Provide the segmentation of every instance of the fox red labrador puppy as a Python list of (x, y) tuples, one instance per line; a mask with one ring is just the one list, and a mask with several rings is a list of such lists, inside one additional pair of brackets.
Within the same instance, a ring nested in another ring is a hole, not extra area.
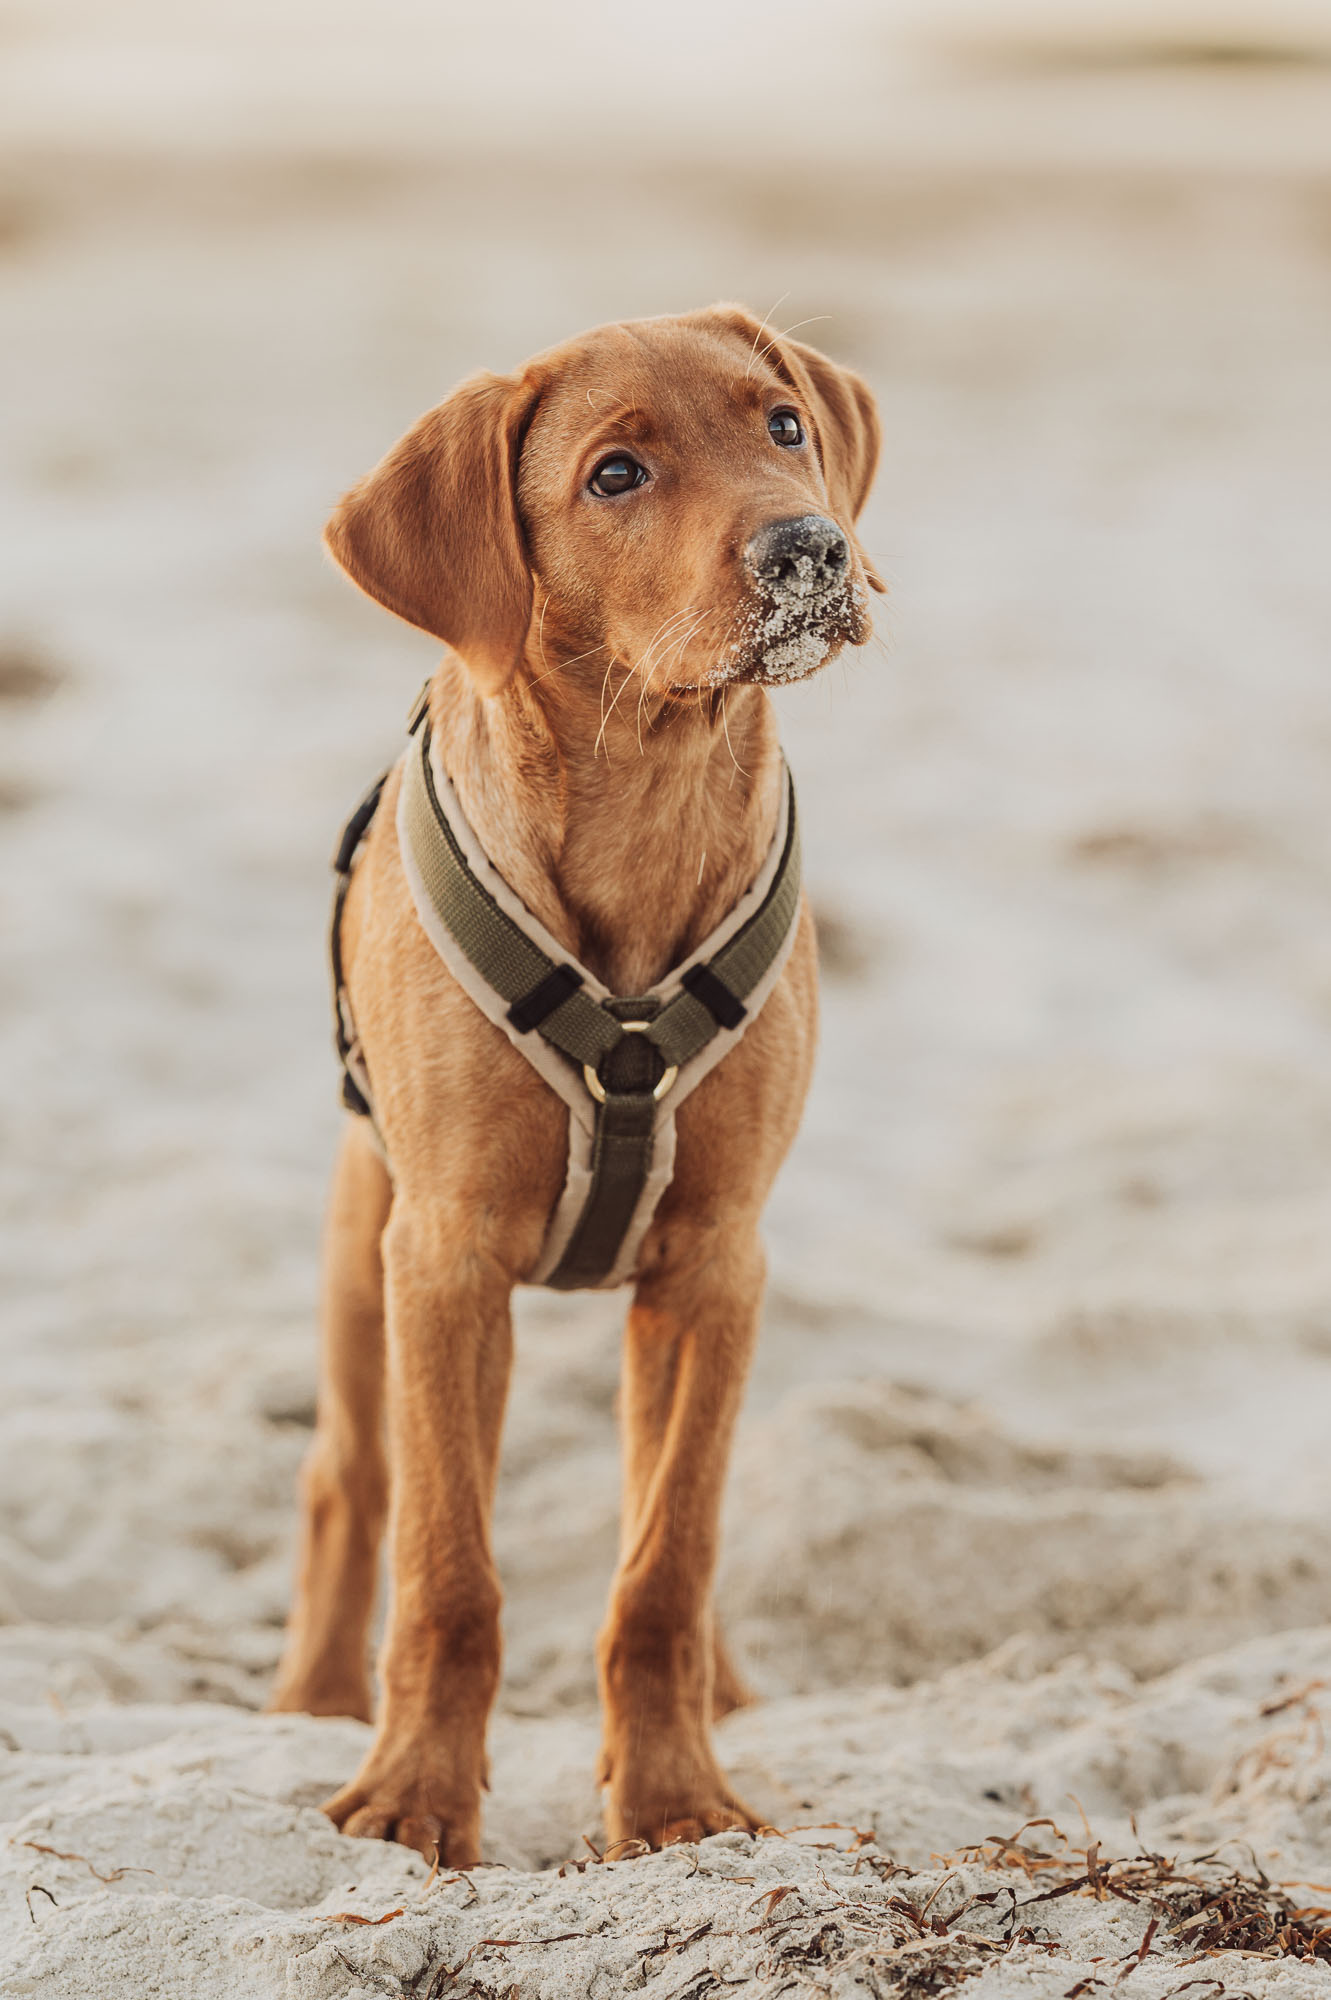
[[(816, 1038), (816, 948), (793, 857), (793, 810), (767, 687), (803, 677), (869, 634), (868, 586), (882, 588), (853, 533), (878, 457), (878, 425), (870, 393), (855, 375), (730, 305), (601, 327), (541, 354), (513, 374), (473, 376), (418, 422), (333, 513), (327, 547), (364, 592), (446, 644), (419, 731), (389, 778), (343, 886), (337, 970), (353, 1106), (336, 1167), (328, 1222), (318, 1427), (306, 1470), (299, 1585), (273, 1708), (371, 1718), (367, 1648), (379, 1542), (387, 1516), (392, 1583), (376, 1734), (360, 1771), (325, 1807), (344, 1832), (399, 1840), (455, 1868), (477, 1861), (487, 1721), (500, 1673), (500, 1596), (489, 1523), (511, 1357), (510, 1294), (517, 1283), (631, 1283), (621, 1398), (624, 1478), (621, 1554), (598, 1647), (608, 1839), (657, 1846), (755, 1822), (716, 1764), (710, 1717), (743, 1697), (714, 1632), (711, 1599), (726, 1462), (757, 1328), (764, 1274), (759, 1215), (802, 1112)], [(499, 933), (542, 977), (496, 972)], [(458, 910), (480, 883), (488, 899), (470, 946)]]

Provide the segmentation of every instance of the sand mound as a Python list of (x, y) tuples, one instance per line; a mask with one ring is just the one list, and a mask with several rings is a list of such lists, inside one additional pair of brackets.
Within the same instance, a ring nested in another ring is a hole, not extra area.
[[(1259, 1905), (1261, 1874), (1290, 1885), (1318, 1870), (1331, 1832), (1331, 1772), (1319, 1721), (1319, 1689), (1331, 1682), (1331, 1627), (1250, 1643), (1147, 1683), (1078, 1660), (1038, 1673), (1023, 1642), (917, 1688), (794, 1698), (734, 1717), (722, 1734), (729, 1765), (749, 1797), (792, 1835), (727, 1835), (659, 1856), (597, 1864), (590, 1723), (505, 1719), (497, 1730), (484, 1869), (433, 1881), (417, 1857), (389, 1845), (344, 1840), (313, 1807), (351, 1766), (367, 1735), (357, 1723), (245, 1716), (213, 1705), (53, 1708), (10, 1700), (2, 1705), (0, 1992), (140, 2000), (145, 1993), (189, 1993), (191, 2000), (465, 1993), (545, 2000), (567, 1994), (940, 1991), (965, 1978), (979, 1991), (1056, 1993), (1128, 1973), (1138, 2000), (1157, 2000), (1194, 1976), (1254, 1994), (1331, 1995), (1331, 1967), (1289, 1955), (1196, 1957), (1222, 1884), (1238, 1870)], [(1146, 1852), (1188, 1873), (1187, 1857), (1215, 1853), (1205, 1892), (1172, 1888), (1159, 1861), (1120, 1875), (1137, 1896), (1077, 1887), (1092, 1839), (1099, 1859)], [(1318, 1893), (1298, 1886), (1276, 1908), (1305, 1909)]]
[(1019, 1443), (979, 1410), (870, 1379), (792, 1393), (772, 1417), (751, 1426), (738, 1453), (722, 1603), (739, 1645), (760, 1683), (794, 1690), (886, 1677), (903, 1682), (981, 1653), (1001, 1634), (1024, 1632), (1049, 1661), (1085, 1643), (1143, 1673), (1271, 1625), (1307, 1623), (1323, 1616), (1331, 1567), (1331, 1521), (1235, 1506), (1162, 1452), (1117, 1452)]

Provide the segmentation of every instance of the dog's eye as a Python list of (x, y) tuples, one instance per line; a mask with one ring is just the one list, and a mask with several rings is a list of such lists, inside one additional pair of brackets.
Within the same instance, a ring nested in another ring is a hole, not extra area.
[(645, 483), (648, 476), (646, 470), (635, 460), (626, 454), (617, 454), (601, 462), (592, 475), (589, 485), (591, 491), (605, 498), (624, 493)]
[(792, 409), (778, 409), (768, 417), (768, 430), (775, 443), (784, 447), (799, 446), (805, 442), (805, 436), (797, 414)]

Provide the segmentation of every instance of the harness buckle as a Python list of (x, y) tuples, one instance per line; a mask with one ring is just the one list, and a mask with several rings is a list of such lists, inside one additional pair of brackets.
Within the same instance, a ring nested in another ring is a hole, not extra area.
[[(606, 1104), (607, 1093), (594, 1065), (583, 1064), (584, 1080), (589, 1093), (598, 1104)], [(651, 1093), (654, 1102), (660, 1102), (668, 1093), (678, 1076), (678, 1065), (669, 1065), (664, 1070)], [(645, 1034), (652, 1022), (645, 1020), (619, 1022), (623, 1032)]]

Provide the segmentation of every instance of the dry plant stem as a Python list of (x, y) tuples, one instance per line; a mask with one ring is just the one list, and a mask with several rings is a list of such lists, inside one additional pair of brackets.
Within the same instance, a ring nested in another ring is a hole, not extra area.
[(376, 1739), (359, 1774), (325, 1808), (346, 1833), (396, 1839), (451, 1867), (471, 1865), (479, 1859), (480, 1794), (485, 1780), (484, 1738), (500, 1670), (500, 1588), (491, 1550), (490, 1518), (511, 1360), (510, 1281), (500, 1268), (430, 1208), (412, 1208), (398, 1196), (384, 1240), (388, 1335), (387, 1399), (391, 1462), (411, 1474), (394, 1480), (389, 1532), (395, 1591), (380, 1664), (383, 1694)]
[(711, 1590), (718, 1552), (720, 1508), (729, 1448), (754, 1345), (763, 1283), (762, 1252), (748, 1222), (728, 1238), (701, 1232), (692, 1252), (640, 1282), (626, 1327), (623, 1380), (624, 1520), (621, 1557), (598, 1650), (604, 1721), (602, 1778), (609, 1788), (606, 1831), (611, 1842), (639, 1838), (663, 1845), (736, 1826), (755, 1827), (756, 1819), (731, 1791), (715, 1762), (709, 1735), (714, 1667)]
[(372, 1719), (372, 1700), (368, 1672), (368, 1639), (377, 1578), (377, 1558), (387, 1500), (387, 1477), (382, 1434), (383, 1376), (383, 1278), (380, 1242), (391, 1204), (391, 1181), (359, 1121), (348, 1121), (335, 1166), (326, 1229), (319, 1402), (315, 1435), (302, 1475), (302, 1535), (296, 1591), (285, 1652), (269, 1710)]

